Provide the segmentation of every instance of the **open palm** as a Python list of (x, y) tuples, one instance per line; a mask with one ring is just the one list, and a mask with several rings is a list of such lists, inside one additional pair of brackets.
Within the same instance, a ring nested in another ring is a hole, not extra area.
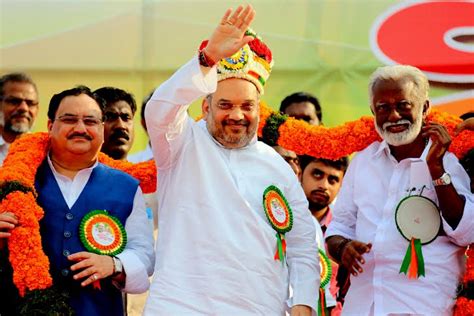
[(224, 58), (232, 56), (235, 53), (242, 47), (254, 38), (251, 36), (244, 36), (246, 31), (255, 17), (255, 10), (249, 5), (244, 9), (241, 5), (232, 13), (232, 9), (228, 9), (222, 18), (220, 23), (214, 31), (209, 40), (208, 44), (205, 49), (208, 56), (214, 61), (218, 61)]

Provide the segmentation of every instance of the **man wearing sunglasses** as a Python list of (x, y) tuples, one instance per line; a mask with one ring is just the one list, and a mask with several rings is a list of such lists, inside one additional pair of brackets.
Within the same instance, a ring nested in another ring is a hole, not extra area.
[(2, 125), (0, 139), (0, 166), (8, 153), (9, 146), (16, 138), (25, 133), (30, 131), (37, 116), (39, 105), (37, 88), (34, 82), (27, 74), (21, 73), (10, 73), (0, 77), (0, 125)]

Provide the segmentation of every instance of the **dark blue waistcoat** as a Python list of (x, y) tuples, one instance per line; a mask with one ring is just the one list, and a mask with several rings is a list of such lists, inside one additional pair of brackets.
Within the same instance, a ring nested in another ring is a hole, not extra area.
[(132, 210), (134, 197), (138, 186), (138, 181), (126, 174), (101, 164), (94, 168), (84, 189), (70, 210), (67, 205), (46, 159), (37, 172), (35, 186), (38, 193), (38, 203), (44, 210), (44, 218), (40, 221), (40, 225), (43, 249), (50, 261), (50, 271), (55, 285), (68, 291), (71, 297), (70, 304), (78, 316), (84, 315), (93, 316), (116, 315), (123, 316), (123, 307), (121, 293), (116, 287), (112, 285), (109, 278), (101, 280), (101, 290), (95, 289), (90, 285), (84, 288), (80, 286), (80, 281), (72, 279), (73, 273), (69, 269), (73, 263), (67, 259), (67, 255), (86, 250), (79, 239), (79, 226), (84, 215), (93, 210), (106, 210), (121, 221), (124, 226), (126, 221)]

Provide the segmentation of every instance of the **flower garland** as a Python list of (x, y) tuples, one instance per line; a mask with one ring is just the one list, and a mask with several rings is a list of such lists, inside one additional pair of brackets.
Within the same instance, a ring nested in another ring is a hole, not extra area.
[(463, 280), (462, 288), (458, 296), (454, 309), (453, 316), (469, 316), (474, 315), (474, 247), (471, 245), (466, 252), (466, 271)]
[[(381, 140), (375, 129), (373, 116), (365, 116), (355, 121), (348, 122), (340, 126), (331, 128), (320, 126), (313, 126), (304, 121), (295, 119), (275, 112), (262, 102), (260, 108), (260, 121), (258, 131), (259, 136), (263, 137), (271, 135), (271, 137), (264, 140), (271, 144), (277, 144), (300, 155), (307, 155), (329, 159), (336, 160), (340, 158), (362, 150), (375, 141)], [(458, 135), (454, 135), (454, 131), (457, 124), (462, 120), (453, 115), (435, 110), (432, 110), (427, 118), (428, 122), (433, 121), (441, 124), (445, 126), (452, 139), (449, 149), (452, 152), (459, 158), (464, 156), (470, 148), (474, 148), (474, 139), (472, 131), (464, 131)]]
[[(10, 255), (9, 259), (14, 271), (13, 280), (22, 297), (26, 290), (46, 289), (53, 284), (49, 271), (49, 261), (43, 251), (39, 231), (39, 221), (45, 213), (36, 203), (36, 193), (34, 186), (36, 171), (46, 156), (49, 144), (49, 138), (47, 132), (24, 135), (12, 144), (0, 172), (0, 211), (11, 212), (17, 216), (19, 224), (11, 233), (8, 244)], [(311, 126), (305, 122), (286, 117), (276, 113), (263, 103), (260, 110), (260, 121), (257, 134), (261, 137), (265, 128), (265, 135), (273, 135), (274, 142), (281, 146), (297, 153), (332, 159), (337, 159), (363, 149), (373, 142), (380, 139), (374, 128), (373, 117), (363, 117), (359, 120), (346, 123), (339, 127), (329, 128), (321, 126)], [(103, 154), (99, 154), (99, 161), (109, 166), (123, 171), (138, 179), (144, 193), (155, 192), (157, 185), (157, 169), (153, 161), (136, 164), (114, 160)], [(454, 128), (461, 120), (450, 114), (432, 111), (427, 119), (444, 125), (453, 139), (449, 149), (460, 158), (470, 149), (474, 147), (474, 138), (471, 131), (464, 131), (455, 137)], [(474, 280), (474, 263), (469, 258), (465, 280)], [(465, 306), (464, 299), (459, 297), (457, 306)], [(472, 300), (467, 300), (468, 304), (472, 304)]]

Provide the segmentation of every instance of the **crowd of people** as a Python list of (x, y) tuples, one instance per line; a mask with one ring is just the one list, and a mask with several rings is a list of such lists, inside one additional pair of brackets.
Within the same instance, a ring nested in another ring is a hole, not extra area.
[[(137, 313), (147, 315), (440, 315), (452, 315), (457, 288), (463, 274), (465, 249), (474, 242), (473, 149), (459, 161), (448, 149), (452, 140), (445, 127), (425, 120), (431, 108), (428, 78), (416, 67), (399, 65), (379, 67), (369, 79), (369, 99), (376, 130), (381, 139), (355, 155), (334, 160), (298, 154), (280, 146), (270, 146), (257, 139), (260, 105), (273, 65), (271, 51), (250, 28), (256, 12), (251, 6), (239, 6), (236, 10), (228, 9), (209, 38), (200, 45), (198, 53), (145, 99), (139, 108), (133, 94), (116, 87), (103, 87), (94, 91), (85, 86), (78, 86), (52, 95), (47, 111), (48, 153), (36, 172), (35, 185), (38, 205), (45, 211), (39, 225), (43, 249), (49, 260), (53, 286), (66, 293), (70, 307), (76, 315), (124, 315)], [(12, 142), (30, 131), (40, 109), (37, 85), (26, 73), (9, 73), (0, 77), (0, 164), (5, 160)], [(22, 224), (13, 213), (0, 210), (0, 315), (18, 315), (22, 298), (13, 281), (14, 272), (10, 264), (8, 242), (12, 232)], [(155, 194), (143, 194), (137, 179), (98, 162), (99, 151), (114, 159), (134, 162), (155, 161), (159, 186)], [(316, 97), (306, 92), (296, 92), (283, 99), (280, 106), (281, 113), (313, 125), (322, 125), (322, 106)], [(145, 151), (129, 155), (134, 141), (134, 118), (138, 110), (149, 139)], [(407, 264), (408, 272), (400, 267), (405, 256), (422, 248), (423, 254), (415, 268)], [(195, 122), (187, 113), (188, 105), (201, 98), (203, 119)], [(456, 132), (474, 129), (472, 112), (464, 117)], [(435, 232), (425, 241), (416, 236), (416, 229)], [(408, 213), (403, 206), (411, 203)], [(128, 295), (147, 292), (145, 296)]]

